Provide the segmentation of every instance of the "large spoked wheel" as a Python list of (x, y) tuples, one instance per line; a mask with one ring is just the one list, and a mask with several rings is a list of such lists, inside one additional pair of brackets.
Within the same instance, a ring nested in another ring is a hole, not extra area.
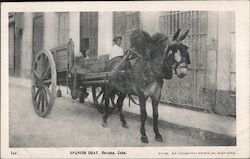
[[(104, 113), (105, 105), (104, 91), (104, 87), (92, 87), (92, 92), (94, 105), (95, 105), (97, 109), (100, 113)], [(112, 113), (116, 106), (115, 99), (115, 95), (117, 94), (114, 94), (114, 96), (109, 98), (109, 104), (113, 105), (111, 106), (113, 107), (109, 107), (109, 113)]]
[(57, 75), (55, 62), (53, 58), (53, 56), (51, 52), (46, 50), (41, 50), (35, 57), (34, 61), (33, 62), (31, 75), (32, 79), (32, 86), (31, 90), (32, 96), (33, 106), (35, 111), (37, 115), (41, 117), (45, 117), (51, 112), (55, 99), (56, 95), (56, 91)]

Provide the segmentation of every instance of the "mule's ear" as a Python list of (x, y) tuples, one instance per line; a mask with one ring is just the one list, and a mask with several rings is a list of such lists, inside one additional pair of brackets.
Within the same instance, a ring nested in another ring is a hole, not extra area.
[(180, 33), (181, 29), (178, 29), (176, 33), (174, 35), (172, 40), (174, 41), (177, 40), (178, 37)]
[(179, 41), (181, 41), (185, 39), (188, 34), (189, 30), (189, 29), (182, 35), (181, 36), (179, 39)]

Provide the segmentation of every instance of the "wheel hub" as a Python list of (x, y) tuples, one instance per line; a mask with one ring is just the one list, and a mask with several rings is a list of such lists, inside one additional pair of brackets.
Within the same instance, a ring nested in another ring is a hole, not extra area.
[(37, 78), (36, 80), (36, 84), (35, 84), (37, 88), (41, 88), (43, 84), (43, 80), (41, 78)]

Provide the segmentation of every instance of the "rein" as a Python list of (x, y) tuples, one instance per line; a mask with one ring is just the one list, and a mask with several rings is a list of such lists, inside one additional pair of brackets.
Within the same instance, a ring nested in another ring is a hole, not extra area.
[[(184, 66), (178, 66), (181, 68), (188, 68), (186, 65)], [(178, 65), (179, 65), (179, 64), (178, 63)]]
[[(127, 94), (129, 98), (129, 100), (131, 100), (134, 104), (139, 105), (133, 98), (131, 95)], [(129, 105), (130, 107), (130, 102)]]

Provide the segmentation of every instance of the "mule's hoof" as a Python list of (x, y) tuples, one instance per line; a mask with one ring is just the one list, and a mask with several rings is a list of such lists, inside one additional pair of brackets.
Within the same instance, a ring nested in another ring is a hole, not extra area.
[(102, 122), (102, 126), (105, 128), (107, 128), (108, 127), (108, 123), (106, 122)]
[(163, 139), (161, 135), (157, 135), (156, 137), (155, 135), (155, 141), (162, 142), (163, 142)]
[(127, 123), (125, 123), (121, 125), (123, 126), (121, 127), (128, 129), (129, 127)]
[(147, 136), (142, 136), (141, 139), (142, 142), (145, 143), (149, 143)]

